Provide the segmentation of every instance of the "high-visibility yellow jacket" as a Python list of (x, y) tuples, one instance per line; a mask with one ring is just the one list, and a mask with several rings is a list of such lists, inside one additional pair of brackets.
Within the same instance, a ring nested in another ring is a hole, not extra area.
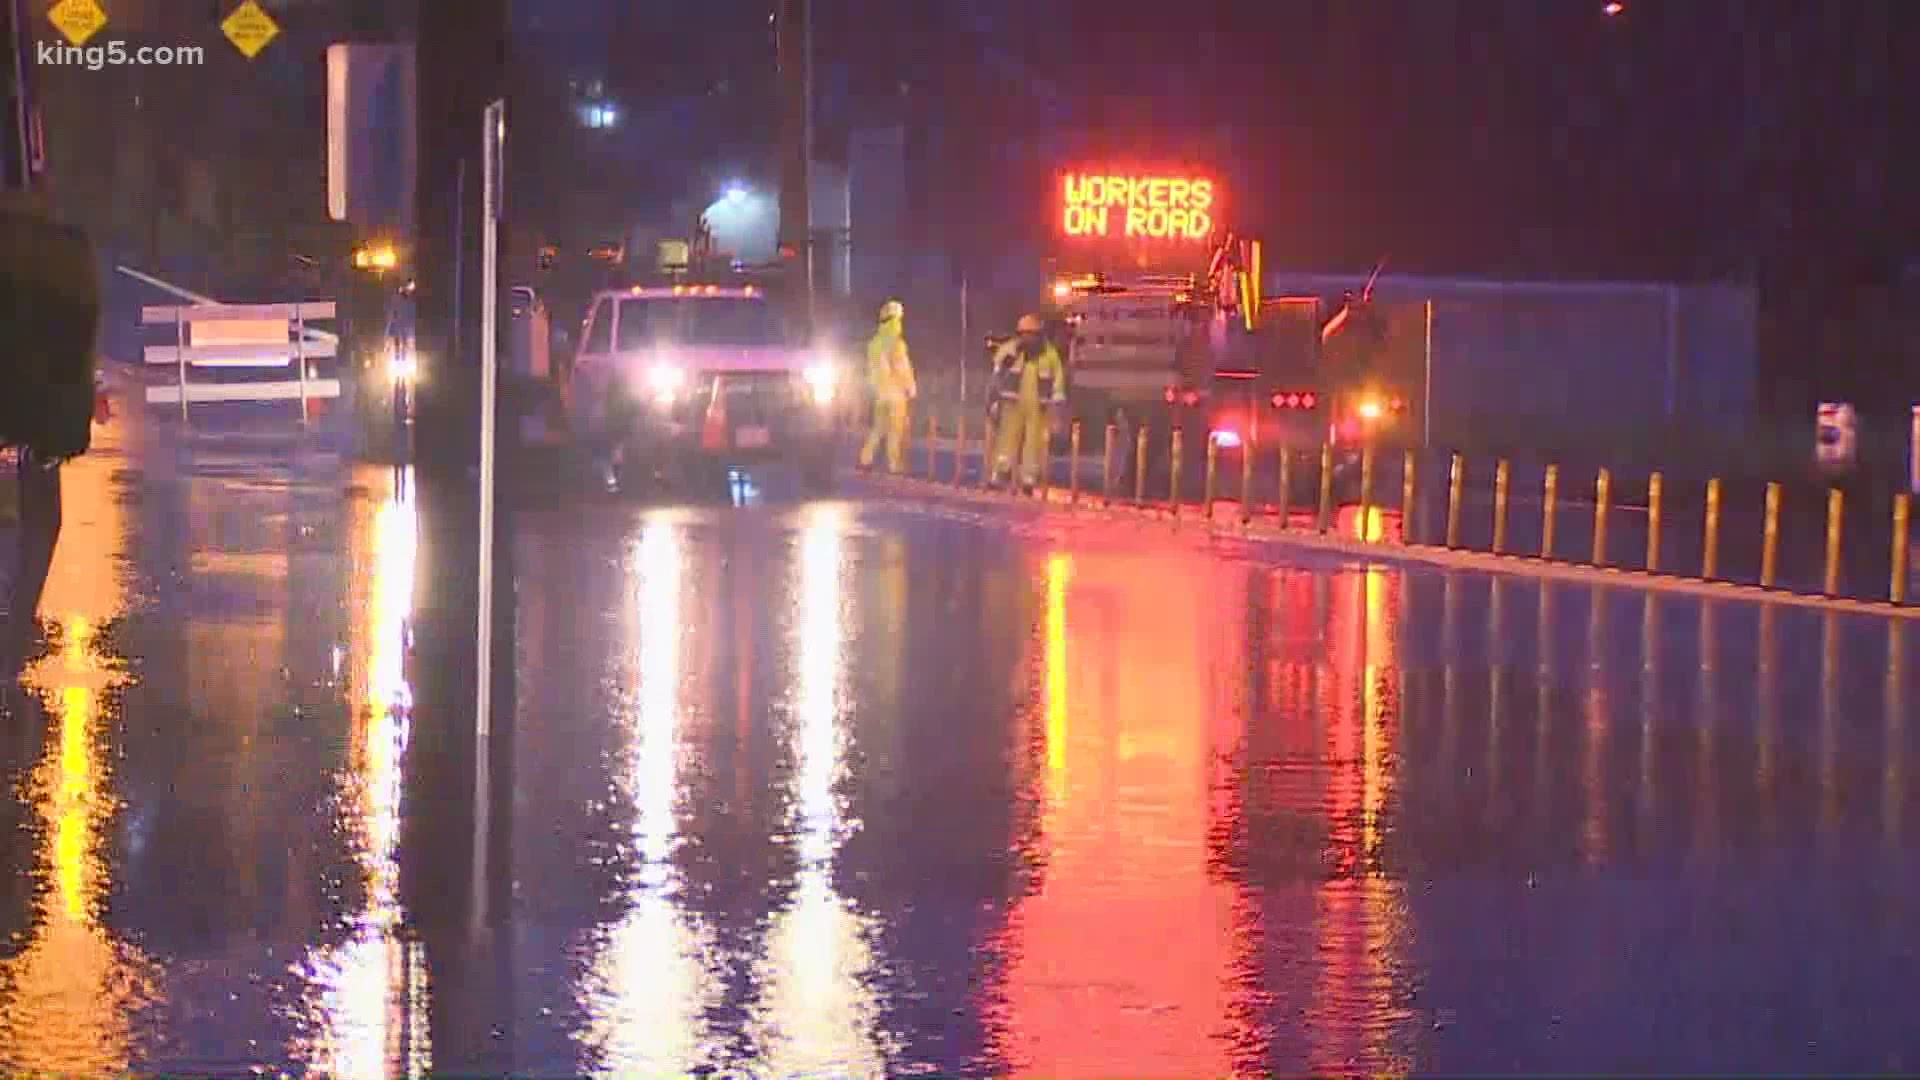
[(1032, 357), (1016, 338), (1004, 343), (996, 353), (994, 360), (995, 390), (1000, 398), (1028, 403), (1063, 403), (1065, 399), (1065, 366), (1052, 343), (1042, 343)]
[(898, 322), (886, 322), (881, 324), (868, 343), (867, 350), (869, 387), (877, 397), (891, 399), (904, 399), (916, 396), (917, 386), (903, 329)]

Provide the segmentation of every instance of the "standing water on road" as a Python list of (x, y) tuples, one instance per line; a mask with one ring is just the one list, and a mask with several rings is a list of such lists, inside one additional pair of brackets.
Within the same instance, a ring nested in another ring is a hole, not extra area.
[(1110, 523), (1060, 524), (873, 499), (648, 507), (603, 502), (519, 516), (517, 622), (512, 780), (492, 804), (509, 831), (507, 935), (486, 952), (423, 933), (466, 882), (400, 889), (423, 859), (401, 824), (430, 792), (410, 773), (422, 734), (472, 720), (415, 709), (408, 652), (425, 529), (406, 472), (355, 467), (310, 443), (247, 447), (168, 435), (128, 419), (67, 471), (68, 521), (42, 610), (49, 642), (5, 704), (13, 860), (0, 979), (0, 1064), (46, 1072), (301, 1070), (355, 1076), (502, 1068), (537, 1074), (1198, 1076), (1421, 1071), (1901, 1071), (1920, 1067), (1907, 980), (1920, 951), (1905, 901), (1918, 893), (1914, 644), (1892, 623), (1726, 601), (1390, 567)]

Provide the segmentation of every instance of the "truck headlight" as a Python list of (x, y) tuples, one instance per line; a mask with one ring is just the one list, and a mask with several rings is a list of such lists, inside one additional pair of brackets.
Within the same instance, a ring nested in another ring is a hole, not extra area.
[(685, 384), (685, 372), (678, 367), (668, 363), (658, 363), (648, 370), (647, 377), (647, 387), (655, 401), (662, 406), (671, 405)]
[(838, 373), (830, 364), (816, 364), (805, 370), (805, 378), (815, 405), (826, 406), (832, 404), (837, 391)]

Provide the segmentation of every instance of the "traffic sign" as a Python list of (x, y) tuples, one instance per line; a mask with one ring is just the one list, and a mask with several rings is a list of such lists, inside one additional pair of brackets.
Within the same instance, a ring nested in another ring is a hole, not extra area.
[(48, 10), (48, 17), (53, 26), (74, 46), (82, 45), (106, 26), (107, 14), (95, 0), (61, 0)]
[(221, 23), (222, 32), (246, 58), (253, 59), (281, 32), (277, 24), (254, 0), (246, 0)]

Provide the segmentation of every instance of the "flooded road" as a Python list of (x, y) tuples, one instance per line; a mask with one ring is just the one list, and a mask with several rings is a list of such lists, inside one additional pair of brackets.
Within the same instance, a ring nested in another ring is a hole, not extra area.
[(512, 761), (475, 831), (495, 835), (504, 906), (470, 934), (443, 927), (477, 889), (406, 824), (463, 798), (422, 769), (421, 746), (437, 730), (475, 722), (416, 702), (422, 659), (412, 648), (431, 529), (406, 473), (349, 464), (322, 446), (177, 438), (128, 421), (67, 472), (68, 522), (43, 605), (50, 641), (6, 703), (7, 946), (0, 958), (0, 1065), (47, 1072), (284, 1070), (356, 1077), (506, 1069), (535, 1074), (1202, 1076), (1429, 1071), (1871, 1071), (1920, 1069), (1911, 974), (1920, 958), (1920, 871), (1916, 646), (1880, 620), (1370, 564), (1149, 529), (881, 499), (655, 507), (589, 501), (523, 513), (516, 524), (513, 652)]

